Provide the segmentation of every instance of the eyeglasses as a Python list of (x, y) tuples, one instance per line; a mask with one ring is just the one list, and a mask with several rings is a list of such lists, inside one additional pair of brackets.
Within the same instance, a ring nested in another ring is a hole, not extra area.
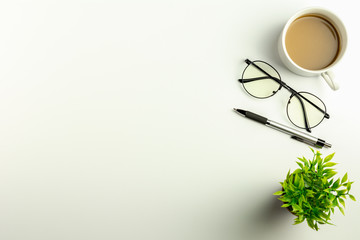
[(274, 67), (267, 63), (259, 60), (253, 61), (246, 59), (245, 61), (248, 65), (244, 70), (242, 74), (242, 78), (239, 80), (247, 92), (254, 97), (259, 98), (267, 98), (272, 96), (279, 91), (282, 87), (288, 90), (291, 94), (286, 109), (289, 120), (296, 126), (300, 128), (306, 129), (306, 131), (311, 132), (311, 128), (315, 127), (321, 123), (324, 118), (329, 119), (329, 115), (326, 111), (326, 107), (322, 100), (310, 93), (306, 92), (298, 92), (282, 81), (280, 75)]

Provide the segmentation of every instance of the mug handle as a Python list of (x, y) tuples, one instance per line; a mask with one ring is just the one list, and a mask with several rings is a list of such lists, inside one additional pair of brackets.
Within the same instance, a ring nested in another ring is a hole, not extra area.
[(327, 71), (322, 73), (321, 74), (321, 75), (325, 80), (332, 90), (338, 90), (340, 88), (338, 82), (337, 84), (334, 80), (335, 76), (333, 72), (331, 71)]

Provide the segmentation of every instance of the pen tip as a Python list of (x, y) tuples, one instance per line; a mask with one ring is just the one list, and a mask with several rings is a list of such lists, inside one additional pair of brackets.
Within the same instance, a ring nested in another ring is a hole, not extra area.
[(247, 111), (241, 109), (233, 108), (234, 111), (239, 114), (245, 116)]

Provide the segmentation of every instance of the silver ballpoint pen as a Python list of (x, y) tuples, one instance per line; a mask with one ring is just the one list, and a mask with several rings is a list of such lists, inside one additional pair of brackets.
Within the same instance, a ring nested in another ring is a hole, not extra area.
[(307, 144), (315, 147), (320, 148), (324, 147), (331, 148), (331, 144), (330, 144), (319, 138), (314, 137), (307, 133), (299, 131), (299, 130), (289, 127), (279, 123), (268, 119), (262, 116), (256, 114), (249, 111), (234, 108), (234, 111), (240, 115), (258, 122), (272, 128), (287, 134), (291, 136), (291, 138)]

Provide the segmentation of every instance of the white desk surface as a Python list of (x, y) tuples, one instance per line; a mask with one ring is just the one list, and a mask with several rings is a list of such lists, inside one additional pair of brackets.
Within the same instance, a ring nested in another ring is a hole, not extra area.
[[(245, 108), (285, 124), (290, 124), (286, 116), (285, 108), (289, 95), (285, 89), (267, 101), (255, 99), (246, 94), (237, 80), (245, 67), (244, 58), (265, 60), (273, 64), (280, 73), (284, 81), (295, 89), (309, 91), (321, 97), (327, 105), (331, 118), (313, 130), (313, 134), (330, 142), (334, 148), (321, 150), (324, 155), (336, 152), (334, 160), (340, 163), (337, 169), (341, 175), (348, 171), (349, 178), (355, 181), (352, 192), (360, 200), (359, 134), (360, 136), (359, 79), (360, 34), (357, 29), (360, 20), (357, 1), (290, 1), (286, 0), (266, 1), (220, 0), (148, 1), (143, 0), (113, 1), (94, 1), (1, 1), (0, 10), (0, 240), (134, 240), (143, 239), (166, 240), (337, 239), (360, 235), (359, 221), (360, 211), (358, 202), (348, 202), (343, 217), (338, 210), (332, 220), (338, 226), (324, 226), (316, 233), (305, 224), (292, 226), (293, 216), (280, 207), (272, 193), (278, 190), (288, 170), (296, 168), (296, 157), (311, 157), (311, 152), (306, 145), (292, 140), (286, 135), (241, 117), (232, 111), (233, 107)], [(335, 93), (318, 77), (307, 78), (294, 75), (282, 65), (277, 54), (276, 41), (285, 22), (294, 12), (309, 6), (323, 6), (337, 13), (347, 26), (349, 41), (347, 54), (335, 70), (341, 89)]]

